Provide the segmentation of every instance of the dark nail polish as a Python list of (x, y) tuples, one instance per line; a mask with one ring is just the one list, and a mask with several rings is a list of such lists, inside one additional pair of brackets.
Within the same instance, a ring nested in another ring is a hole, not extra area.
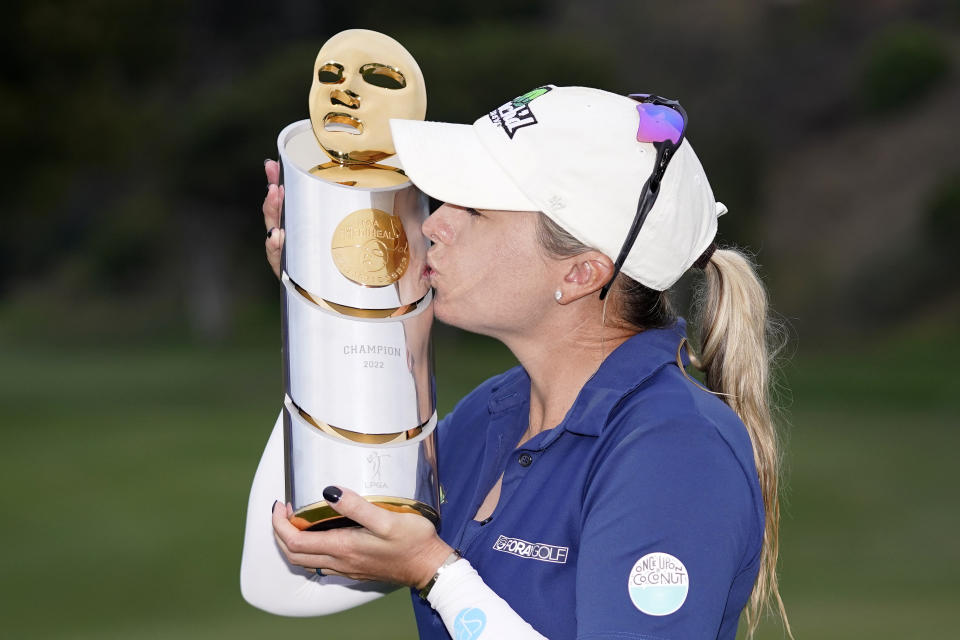
[(323, 570), (319, 568), (318, 568), (315, 570), (317, 575), (323, 577), (324, 575)]
[(263, 161), (263, 165), (265, 166), (271, 159), (269, 158), (265, 158)]
[(267, 239), (271, 238), (273, 233), (276, 228), (277, 227), (274, 227), (272, 228), (266, 232), (266, 237)]
[(271, 515), (273, 512), (278, 502), (276, 499), (273, 503), (273, 504), (271, 507)]
[(335, 486), (328, 486), (323, 490), (322, 494), (325, 500), (329, 503), (337, 503), (341, 499), (342, 493), (341, 489)]

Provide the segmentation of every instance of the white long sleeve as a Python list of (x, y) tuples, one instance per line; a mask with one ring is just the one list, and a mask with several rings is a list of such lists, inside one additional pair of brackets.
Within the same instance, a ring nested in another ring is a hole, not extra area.
[(443, 570), (427, 597), (428, 602), (440, 615), (451, 638), (478, 638), (482, 632), (484, 638), (509, 638), (513, 640), (547, 640), (513, 610), (508, 603), (495, 593), (482, 579), (466, 559), (460, 559)]
[(272, 506), (275, 500), (284, 500), (283, 422), (281, 413), (268, 440), (254, 478), (249, 497), (241, 565), (241, 591), (245, 601), (258, 608), (277, 615), (302, 617), (326, 615), (364, 604), (396, 589), (396, 586), (379, 583), (359, 582), (335, 576), (322, 577), (311, 571), (289, 564), (275, 541), (271, 518)]

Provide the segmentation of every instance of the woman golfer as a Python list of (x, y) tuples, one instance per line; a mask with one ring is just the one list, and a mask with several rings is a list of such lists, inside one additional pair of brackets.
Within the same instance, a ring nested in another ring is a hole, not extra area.
[[(723, 212), (685, 135), (686, 115), (679, 103), (647, 94), (625, 97), (589, 88), (547, 86), (505, 104), (469, 125), (392, 120), (392, 134), (404, 170), (420, 189), (443, 203), (421, 227), (432, 242), (425, 274), (435, 291), (434, 313), (440, 321), (503, 341), (521, 365), (477, 386), (438, 426), (440, 475), (446, 493), (440, 532), (421, 516), (395, 513), (373, 506), (345, 487), (328, 487), (323, 496), (338, 511), (364, 527), (302, 533), (290, 524), (280, 495), (271, 518), (277, 543), (254, 544), (249, 529), (244, 551), (243, 593), (272, 610), (309, 616), (312, 578), (298, 568), (283, 585), (257, 580), (275, 564), (411, 586), (420, 638), (734, 639), (743, 608), (751, 632), (770, 603), (783, 615), (776, 575), (778, 544), (778, 447), (769, 407), (767, 298), (749, 262), (737, 251), (715, 248), (717, 219)], [(691, 268), (704, 272), (696, 328), (700, 350), (695, 358), (669, 300), (669, 288)], [(268, 230), (278, 224), (280, 191), (271, 185), (263, 208)], [(279, 269), (280, 233), (271, 233), (266, 249), (274, 271)], [(282, 477), (282, 459), (265, 456), (262, 471)], [(705, 387), (685, 373), (690, 362), (705, 373)], [(267, 163), (269, 182), (276, 182), (277, 165)]]

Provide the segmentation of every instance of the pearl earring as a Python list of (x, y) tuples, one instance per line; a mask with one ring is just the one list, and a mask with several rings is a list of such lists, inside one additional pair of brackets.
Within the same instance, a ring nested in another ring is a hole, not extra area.
[(557, 289), (555, 292), (554, 297), (557, 302), (561, 302), (563, 295), (561, 290)]

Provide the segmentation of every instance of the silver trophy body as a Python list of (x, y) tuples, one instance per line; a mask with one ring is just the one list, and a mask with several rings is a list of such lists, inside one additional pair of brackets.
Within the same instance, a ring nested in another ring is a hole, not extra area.
[[(426, 197), (410, 183), (377, 188), (341, 185), (312, 175), (309, 170), (326, 160), (307, 119), (284, 128), (278, 139), (285, 193), (282, 220), (285, 236), (281, 279), (283, 287), (284, 421), (287, 499), (294, 507), (293, 523), (299, 528), (317, 530), (352, 524), (326, 504), (321, 491), (332, 484), (347, 487), (386, 509), (419, 513), (438, 523), (439, 504), (434, 431), (437, 420), (429, 334), (432, 323), (432, 294), (423, 274), (428, 243), (419, 230), (428, 212)], [(384, 268), (386, 252), (404, 252), (393, 268)], [(384, 241), (396, 245), (397, 236), (404, 236), (406, 247), (384, 246)], [(363, 284), (380, 280), (386, 284)]]

